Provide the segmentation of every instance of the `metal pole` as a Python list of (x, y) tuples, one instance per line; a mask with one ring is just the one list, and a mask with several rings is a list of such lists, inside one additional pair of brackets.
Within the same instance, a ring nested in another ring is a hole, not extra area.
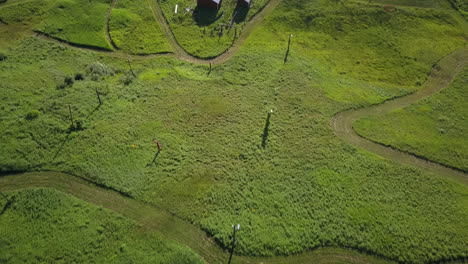
[(238, 225), (233, 225), (233, 237), (231, 250), (230, 255), (228, 262), (228, 264), (231, 264), (232, 259), (235, 247), (236, 237), (236, 231), (240, 229), (240, 224), (236, 224)]

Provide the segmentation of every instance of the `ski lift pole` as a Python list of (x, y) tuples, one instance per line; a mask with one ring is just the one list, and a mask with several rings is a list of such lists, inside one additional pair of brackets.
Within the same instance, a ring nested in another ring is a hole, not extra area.
[(230, 254), (228, 262), (228, 264), (231, 264), (232, 259), (235, 247), (236, 239), (236, 231), (240, 230), (240, 224), (237, 224), (232, 226), (233, 230), (233, 234), (232, 245)]

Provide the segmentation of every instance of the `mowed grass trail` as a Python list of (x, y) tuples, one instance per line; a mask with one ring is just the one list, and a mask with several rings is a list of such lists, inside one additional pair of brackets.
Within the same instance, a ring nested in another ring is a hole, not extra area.
[(171, 52), (171, 49), (167, 41), (165, 36), (162, 32), (160, 26), (154, 18), (150, 8), (146, 0), (131, 1), (129, 0), (119, 0), (112, 12), (109, 26), (110, 30), (110, 34), (117, 47), (128, 53), (135, 54), (149, 54), (156, 53)]
[[(43, 189), (39, 188), (3, 193), (12, 203), (0, 216), (0, 262), (5, 263), (141, 263), (181, 264), (204, 263), (201, 259), (187, 247), (162, 239), (160, 235), (143, 228), (133, 221), (105, 209), (91, 205), (61, 192), (50, 189)], [(6, 201), (3, 196), (0, 200), (0, 208), (4, 208)]]
[(468, 96), (466, 92), (468, 85), (468, 67), (459, 75), (449, 88), (435, 95), (407, 108), (397, 110), (387, 115), (371, 117), (359, 120), (355, 123), (354, 127), (359, 134), (374, 141), (380, 142), (398, 149), (425, 157), (428, 159), (468, 172), (468, 139), (466, 135), (468, 131)]
[[(34, 37), (3, 44), (9, 58), (0, 63), (1, 92), (0, 137), (0, 167), (2, 172), (52, 170), (72, 173), (128, 194), (136, 199), (157, 205), (207, 231), (220, 245), (229, 246), (231, 239), (231, 224), (241, 223), (236, 253), (252, 256), (290, 255), (325, 246), (355, 248), (401, 262), (416, 263), (466, 258), (468, 231), (468, 187), (436, 174), (397, 164), (350, 145), (336, 137), (328, 122), (335, 114), (346, 109), (364, 107), (413, 92), (421, 88), (435, 61), (466, 44), (463, 29), (449, 10), (402, 7), (395, 12), (386, 12), (382, 6), (358, 2), (306, 1), (293, 0), (280, 4), (254, 31), (237, 54), (224, 64), (214, 66), (210, 73), (208, 66), (190, 64), (168, 57), (130, 61), (135, 78), (126, 60), (78, 50)], [(156, 157), (155, 138), (164, 146)], [(288, 37), (292, 32), (294, 36), (288, 53)], [(98, 108), (97, 89), (104, 103)], [(69, 106), (75, 122), (71, 130)], [(267, 113), (272, 109), (269, 121)]]

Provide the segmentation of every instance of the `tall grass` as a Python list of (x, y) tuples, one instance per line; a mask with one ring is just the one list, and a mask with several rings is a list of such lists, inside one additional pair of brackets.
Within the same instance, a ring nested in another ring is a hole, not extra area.
[(171, 48), (167, 42), (166, 38), (157, 22), (153, 16), (150, 8), (146, 0), (131, 1), (129, 0), (123, 0), (118, 2), (117, 6), (113, 9), (110, 24), (110, 33), (115, 44), (124, 51), (135, 54), (146, 54), (166, 52), (170, 52)]

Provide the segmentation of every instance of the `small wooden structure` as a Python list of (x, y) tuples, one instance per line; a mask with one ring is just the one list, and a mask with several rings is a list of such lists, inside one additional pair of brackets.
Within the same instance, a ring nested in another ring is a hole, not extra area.
[(239, 6), (243, 6), (249, 8), (251, 4), (252, 0), (236, 0), (238, 1), (238, 4)]
[(221, 6), (221, 4), (222, 0), (197, 0), (197, 5), (200, 7), (206, 7), (215, 9), (219, 9)]

